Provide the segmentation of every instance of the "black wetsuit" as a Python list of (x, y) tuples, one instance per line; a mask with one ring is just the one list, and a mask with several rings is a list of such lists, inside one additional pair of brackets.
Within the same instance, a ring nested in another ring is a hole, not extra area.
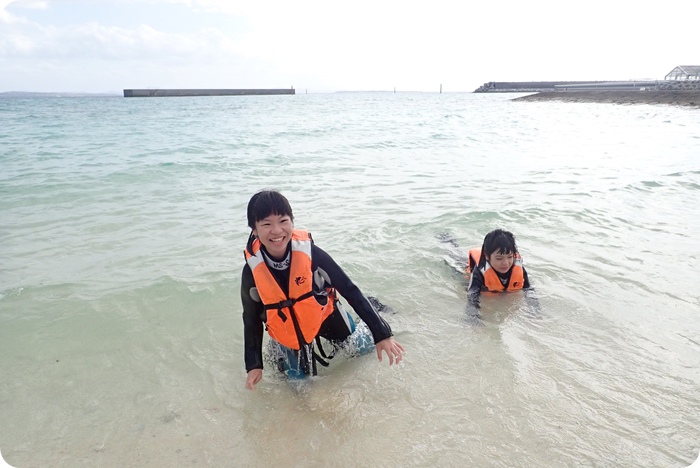
[[(320, 248), (313, 244), (311, 253), (314, 282), (314, 291), (322, 292), (326, 286), (334, 287), (345, 299), (371, 331), (375, 344), (393, 335), (389, 325), (376, 311), (360, 290), (330, 256)], [(243, 309), (245, 360), (246, 371), (263, 368), (262, 347), (264, 330), (263, 326), (265, 314), (263, 305), (259, 298), (251, 269), (246, 262), (242, 272), (241, 295)], [(319, 335), (332, 341), (341, 341), (347, 338), (350, 332), (341, 313), (336, 309), (322, 324)], [(289, 272), (288, 265), (280, 269), (270, 267), (268, 261), (268, 268), (282, 289), (288, 294)], [(266, 259), (269, 259), (265, 247), (261, 246)], [(287, 249), (287, 255), (291, 254), (291, 244)], [(280, 262), (276, 262), (279, 268)]]

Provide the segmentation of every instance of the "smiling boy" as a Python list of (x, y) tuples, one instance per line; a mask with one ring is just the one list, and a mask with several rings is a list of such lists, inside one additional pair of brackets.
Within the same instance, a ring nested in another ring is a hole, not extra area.
[(338, 346), (351, 335), (355, 327), (351, 317), (339, 306), (337, 292), (342, 295), (368, 327), (373, 337), (379, 361), (382, 361), (382, 353), (386, 353), (390, 364), (401, 362), (403, 347), (392, 338), (393, 334), (389, 325), (378, 314), (360, 290), (329, 255), (315, 244), (309, 232), (294, 229), (292, 209), (286, 197), (276, 191), (265, 190), (257, 193), (250, 199), (247, 210), (248, 225), (252, 230), (245, 251), (246, 264), (243, 268), (241, 286), (245, 343), (246, 387), (252, 391), (262, 378), (263, 362), (262, 358), (263, 324), (273, 341), (294, 353), (299, 360), (304, 374), (312, 373), (315, 363), (319, 358), (313, 342), (320, 336)]

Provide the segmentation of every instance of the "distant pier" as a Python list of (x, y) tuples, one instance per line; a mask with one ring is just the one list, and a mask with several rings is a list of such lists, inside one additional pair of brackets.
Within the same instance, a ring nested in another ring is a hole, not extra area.
[(683, 81), (661, 80), (630, 80), (628, 81), (552, 81), (530, 82), (489, 82), (485, 83), (473, 92), (478, 93), (507, 93), (542, 92), (608, 91), (700, 91), (700, 80), (687, 80)]
[(293, 87), (284, 89), (123, 89), (124, 97), (174, 97), (197, 96), (232, 96), (255, 95), (295, 95), (295, 90)]
[(529, 81), (527, 82), (489, 82), (485, 83), (474, 91), (476, 93), (494, 93), (525, 92), (531, 92), (554, 91), (557, 87), (564, 86), (591, 85), (599, 84), (604, 82), (576, 81)]

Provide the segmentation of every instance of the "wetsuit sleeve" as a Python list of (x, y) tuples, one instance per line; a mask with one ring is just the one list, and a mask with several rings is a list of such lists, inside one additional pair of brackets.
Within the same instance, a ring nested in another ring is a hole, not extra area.
[(337, 263), (332, 258), (332, 257), (314, 244), (312, 257), (314, 265), (313, 269), (319, 268), (323, 269), (327, 274), (333, 287), (347, 300), (349, 304), (358, 315), (362, 321), (366, 323), (372, 334), (375, 344), (394, 335), (389, 325), (375, 310), (361, 291), (350, 279)]
[(529, 281), (527, 272), (523, 266), (523, 271), (524, 281), (523, 288), (526, 289), (530, 288), (531, 287)]
[(468, 299), (466, 309), (467, 319), (473, 320), (479, 318), (480, 300), (481, 293), (484, 286), (484, 280), (483, 273), (477, 268), (473, 270), (473, 271), (470, 277), (468, 289)]
[(484, 280), (483, 273), (479, 269), (475, 269), (471, 274), (468, 289), (468, 300), (470, 304), (474, 307), (478, 309), (480, 306), (480, 296), (482, 291), (484, 287)]
[(243, 267), (241, 283), (241, 299), (243, 308), (244, 340), (244, 356), (246, 371), (247, 372), (253, 369), (263, 369), (262, 351), (263, 333), (264, 333), (262, 315), (264, 310), (262, 302), (254, 299), (251, 295), (251, 289), (255, 288), (255, 284), (252, 272), (247, 264)]
[(530, 309), (532, 315), (538, 317), (541, 315), (541, 309), (538, 298), (536, 296), (534, 288), (531, 287), (526, 270), (523, 267), (524, 283), (524, 295), (526, 302)]

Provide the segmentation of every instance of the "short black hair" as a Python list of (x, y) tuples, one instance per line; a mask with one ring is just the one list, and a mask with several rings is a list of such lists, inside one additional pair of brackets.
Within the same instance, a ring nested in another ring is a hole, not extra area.
[(286, 197), (277, 191), (273, 190), (262, 190), (253, 195), (250, 200), (247, 207), (247, 216), (248, 224), (251, 229), (255, 229), (255, 223), (273, 214), (281, 216), (289, 216), (293, 222), (294, 219), (292, 209), (290, 204)]
[(497, 229), (490, 232), (485, 236), (481, 251), (480, 265), (482, 265), (482, 259), (484, 260), (495, 252), (501, 252), (504, 254), (517, 254), (518, 252), (515, 237), (511, 232), (500, 229)]

